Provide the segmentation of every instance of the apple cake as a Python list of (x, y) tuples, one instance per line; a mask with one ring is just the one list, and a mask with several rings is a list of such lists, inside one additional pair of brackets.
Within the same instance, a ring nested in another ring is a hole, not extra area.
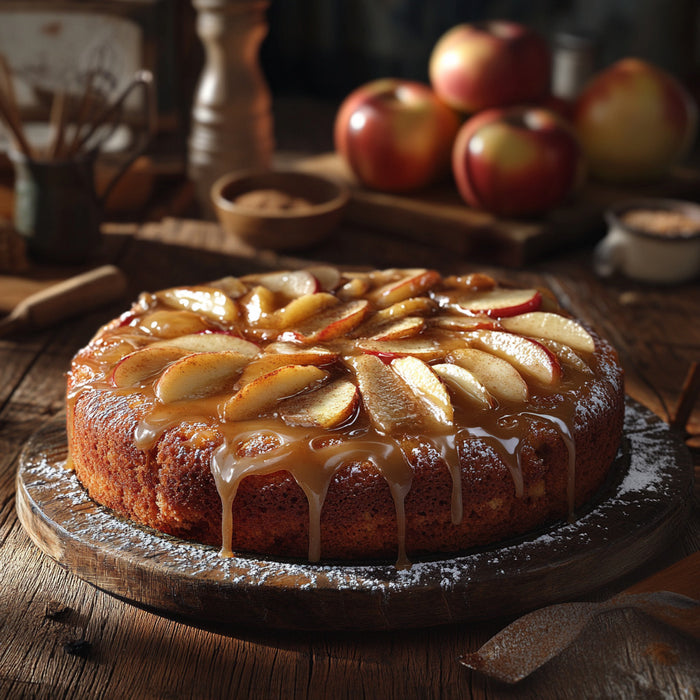
[(565, 313), (546, 289), (508, 287), (486, 275), (443, 276), (427, 268), (351, 272), (321, 266), (296, 271), (263, 273), (141, 294), (130, 310), (101, 329), (74, 358), (67, 380), (69, 463), (93, 500), (128, 519), (175, 536), (221, 547), (222, 556), (243, 552), (316, 561), (397, 559), (400, 566), (416, 557), (435, 556), (497, 542), (573, 515), (604, 482), (620, 441), (624, 409), (622, 372), (614, 348), (596, 333)]

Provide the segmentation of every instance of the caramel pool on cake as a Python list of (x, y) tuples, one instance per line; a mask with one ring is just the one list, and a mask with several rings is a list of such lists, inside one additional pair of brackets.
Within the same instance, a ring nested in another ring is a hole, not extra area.
[(407, 268), (347, 273), (327, 266), (298, 271), (265, 273), (143, 294), (130, 310), (101, 329), (75, 357), (68, 378), (68, 426), (70, 462), (92, 499), (126, 518), (176, 536), (220, 547), (222, 552), (328, 560), (395, 559), (401, 566), (416, 557), (447, 554), (509, 538), (571, 515), (595, 493), (605, 479), (620, 441), (624, 408), (622, 374), (614, 349), (593, 331), (568, 316), (545, 290), (510, 288), (483, 274), (444, 278), (433, 270)]

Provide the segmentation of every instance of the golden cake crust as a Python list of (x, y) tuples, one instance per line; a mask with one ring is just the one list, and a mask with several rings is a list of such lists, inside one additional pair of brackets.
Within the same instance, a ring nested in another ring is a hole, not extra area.
[[(536, 387), (524, 406), (510, 407), (501, 418), (523, 423), (498, 439), (479, 435), (471, 424), (473, 411), (459, 408), (455, 414), (454, 437), (459, 470), (461, 513), (455, 518), (455, 476), (438, 452), (445, 447), (443, 437), (419, 430), (412, 434), (402, 431), (401, 452), (410, 468), (409, 484), (387, 476), (376, 460), (360, 459), (351, 451), (333, 467), (320, 498), (318, 549), (323, 559), (379, 559), (438, 555), (496, 542), (562, 518), (588, 501), (604, 481), (619, 444), (624, 410), (622, 375), (613, 347), (589, 330), (596, 349), (576, 355), (584, 358), (587, 370), (571, 369), (571, 359), (558, 363), (577, 380), (542, 391)], [(240, 422), (221, 419), (222, 398), (216, 416), (195, 409), (170, 415), (147, 439), (135, 439), (163, 406), (151, 377), (135, 386), (114, 386), (113, 369), (124, 357), (170, 335), (160, 325), (156, 334), (143, 332), (145, 316), (161, 309), (162, 303), (151, 298), (105, 328), (76, 356), (68, 381), (68, 424), (70, 459), (78, 477), (92, 498), (120, 515), (169, 534), (222, 547), (222, 504), (232, 503), (231, 549), (265, 555), (315, 558), (310, 545), (315, 528), (306, 470), (300, 477), (297, 463), (308, 455), (298, 446), (301, 437), (347, 439), (352, 425), (372, 434), (372, 439), (390, 439), (357, 416), (373, 409), (361, 396), (354, 419), (325, 430), (316, 426), (292, 426), (288, 444), (289, 453), (264, 473), (256, 468), (239, 480), (231, 502), (220, 493), (212, 469), (223, 450), (243, 463), (257, 465), (256, 455), (274, 455), (279, 446), (266, 421), (259, 435), (234, 446), (231, 430)], [(517, 434), (517, 460), (504, 449), (508, 437)], [(409, 298), (423, 298), (445, 283), (434, 278), (424, 291)], [(243, 309), (253, 284), (247, 284), (244, 292), (235, 298)], [(242, 391), (236, 380), (224, 392), (227, 396)], [(254, 340), (262, 346), (279, 340), (279, 333), (270, 338)], [(432, 321), (441, 306), (435, 306), (424, 319)], [(570, 456), (575, 453), (575, 474), (571, 474)], [(499, 317), (486, 317), (501, 330)], [(275, 407), (266, 414), (280, 421)], [(458, 332), (460, 344), (470, 332)], [(187, 399), (173, 402), (173, 406), (186, 405)], [(129, 347), (118, 347), (126, 337)], [(424, 362), (434, 368), (435, 358)]]

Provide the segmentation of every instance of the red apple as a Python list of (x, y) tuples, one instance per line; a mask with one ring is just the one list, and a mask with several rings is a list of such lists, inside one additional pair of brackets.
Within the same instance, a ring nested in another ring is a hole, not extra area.
[(430, 81), (437, 95), (453, 108), (463, 112), (471, 113), (485, 109), (540, 101), (548, 94), (551, 70), (551, 54), (546, 40), (528, 27), (509, 21), (491, 21), (483, 23), (457, 25), (445, 33), (437, 42), (430, 57), (429, 68)]
[(637, 182), (654, 180), (666, 174), (671, 166), (679, 161), (688, 150), (695, 135), (697, 120), (697, 109), (690, 95), (674, 77), (655, 66), (634, 58), (625, 58), (599, 73), (584, 87), (575, 105), (574, 123), (592, 175), (610, 182)]
[(573, 130), (561, 118), (550, 111), (534, 107), (516, 107), (505, 110), (487, 110), (469, 119), (461, 128), (455, 141), (453, 152), (453, 171), (459, 191), (465, 201), (471, 206), (504, 216), (524, 216), (542, 213), (564, 201), (576, 188), (583, 178), (584, 170), (582, 153)]
[(399, 192), (421, 189), (448, 172), (451, 147), (460, 123), (457, 115), (436, 96), (429, 86), (417, 82), (392, 79), (382, 79), (367, 84), (353, 91), (342, 103), (336, 116), (334, 134), (336, 150), (343, 156), (356, 176), (365, 185), (376, 190)]

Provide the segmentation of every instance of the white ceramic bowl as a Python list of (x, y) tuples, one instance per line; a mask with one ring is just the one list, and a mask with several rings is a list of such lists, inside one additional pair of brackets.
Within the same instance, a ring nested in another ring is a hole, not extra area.
[(602, 276), (620, 273), (632, 279), (644, 282), (660, 284), (671, 284), (691, 281), (700, 275), (700, 206), (691, 202), (676, 200), (650, 198), (620, 202), (605, 213), (609, 232), (595, 249), (594, 263), (597, 273)]

